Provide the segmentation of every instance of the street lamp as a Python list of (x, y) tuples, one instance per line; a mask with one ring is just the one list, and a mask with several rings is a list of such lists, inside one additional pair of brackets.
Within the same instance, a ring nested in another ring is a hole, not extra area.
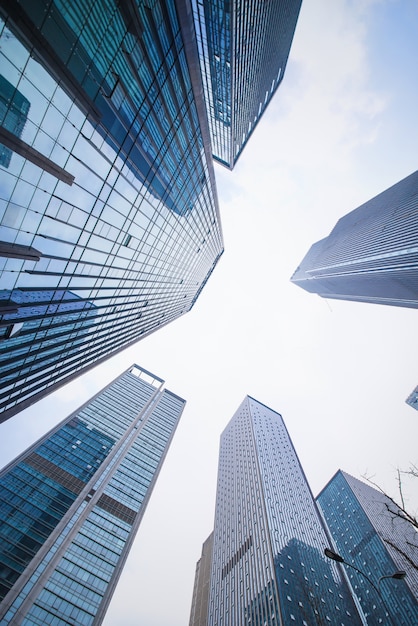
[(337, 553), (328, 548), (325, 548), (324, 552), (325, 556), (326, 556), (331, 559), (341, 563), (345, 563), (345, 562), (344, 558)]
[(385, 575), (381, 577), (380, 576), (379, 583), (380, 585), (381, 580), (389, 578), (400, 580), (404, 579), (406, 576), (406, 572), (402, 570), (397, 570), (399, 571), (395, 571), (393, 574), (389, 575)]
[(342, 556), (328, 548), (325, 548), (324, 551), (325, 556), (335, 561), (346, 565), (352, 568), (362, 575), (370, 584), (374, 589), (377, 593), (381, 599), (388, 617), (392, 621), (385, 601), (380, 591), (381, 580), (391, 578), (399, 580), (404, 579), (406, 575), (406, 572), (402, 570), (398, 570), (391, 574), (387, 575), (381, 576), (378, 581), (377, 587), (370, 578), (362, 571), (352, 564), (347, 562)]

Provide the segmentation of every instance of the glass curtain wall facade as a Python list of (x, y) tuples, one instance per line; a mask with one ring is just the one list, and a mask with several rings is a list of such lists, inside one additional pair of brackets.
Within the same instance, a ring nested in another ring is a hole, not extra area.
[(65, 0), (4, 0), (0, 14), (0, 248), (0, 422), (69, 379), (190, 310), (224, 250), (208, 130), (192, 23), (183, 0), (82, 0), (76, 3)]
[[(339, 470), (317, 497), (318, 502), (338, 552), (346, 562), (363, 571), (379, 591), (378, 595), (367, 579), (355, 570), (348, 566), (346, 571), (354, 591), (358, 598), (367, 620), (371, 626), (388, 623), (394, 626), (415, 626), (418, 622), (418, 551), (416, 530), (398, 514), (399, 510), (389, 498), (369, 485)], [(403, 570), (407, 574), (405, 580), (398, 580), (387, 577), (398, 570)]]
[(406, 400), (406, 403), (413, 408), (417, 410), (418, 410), (418, 385), (408, 397)]
[(325, 559), (323, 552), (329, 541), (325, 528), (282, 418), (279, 414), (252, 398), (247, 396), (221, 435), (214, 531), (213, 560), (209, 599), (208, 626), (266, 626), (299, 624), (305, 626), (328, 624), (335, 626), (345, 626), (362, 624), (338, 565)]
[(313, 245), (291, 278), (292, 282), (310, 292), (317, 293), (322, 297), (372, 303), (418, 308), (418, 170), (339, 220), (329, 236)]
[(283, 78), (301, 5), (302, 0), (197, 0), (192, 0), (206, 104), (211, 134), (214, 159), (232, 169), (248, 140)]
[(0, 623), (4, 625), (22, 626), (69, 625), (86, 626), (101, 623), (138, 528), (184, 407), (185, 401), (162, 387), (165, 382), (135, 364), (37, 443), (20, 456), (0, 473), (0, 490), (2, 505), (0, 511)]

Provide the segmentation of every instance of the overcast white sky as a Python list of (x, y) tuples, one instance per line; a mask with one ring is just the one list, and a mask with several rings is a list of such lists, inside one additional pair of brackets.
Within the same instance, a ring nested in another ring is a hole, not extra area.
[[(226, 251), (192, 312), (0, 426), (0, 460), (2, 466), (134, 362), (164, 378), (169, 389), (189, 401), (103, 626), (187, 626), (196, 562), (213, 523), (219, 435), (247, 393), (282, 414), (315, 496), (339, 467), (354, 475), (372, 474), (390, 492), (396, 492), (395, 470), (418, 462), (418, 413), (403, 402), (418, 382), (416, 310), (320, 299), (291, 284), (288, 280), (312, 243), (327, 235), (340, 217), (417, 169), (418, 123), (417, 52), (418, 44), (418, 3), (414, 0), (304, 0), (284, 81), (234, 171), (216, 169)], [(406, 494), (414, 507), (412, 486)]]

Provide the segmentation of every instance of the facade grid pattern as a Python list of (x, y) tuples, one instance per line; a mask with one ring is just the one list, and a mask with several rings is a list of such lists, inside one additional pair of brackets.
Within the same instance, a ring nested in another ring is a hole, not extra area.
[(291, 278), (292, 282), (311, 292), (330, 298), (418, 308), (418, 170), (340, 219), (329, 236), (313, 245)]
[(417, 410), (418, 410), (418, 385), (408, 397), (406, 400), (406, 403), (413, 408)]
[(298, 623), (304, 626), (320, 623), (338, 625), (359, 625), (361, 621), (338, 566), (326, 560), (322, 552), (329, 542), (324, 525), (280, 414), (247, 396), (221, 436), (215, 515), (213, 556), (208, 615), (208, 626), (254, 626)]
[(134, 365), (107, 387), (2, 471), (0, 475), (0, 492), (2, 503), (0, 518), (0, 624), (19, 626), (42, 626), (46, 624), (87, 626), (101, 623), (160, 470), (185, 404), (184, 400), (163, 388), (163, 381)]
[(283, 78), (301, 5), (301, 0), (273, 0), (269, 2), (262, 0), (232, 0), (228, 3), (221, 0), (192, 0), (199, 51), (199, 56), (212, 141), (214, 159), (232, 169)]
[[(69, 379), (190, 310), (224, 250), (212, 162), (201, 130), (207, 119), (202, 119), (196, 98), (199, 88), (191, 80), (189, 69), (194, 48), (189, 44), (186, 52), (177, 8), (181, 0), (142, 2), (43, 0), (37, 2), (8, 0), (2, 3), (0, 26), (2, 74), (9, 87), (0, 105), (0, 144), (5, 141), (9, 156), (0, 162), (2, 180), (0, 210), (0, 373), (8, 373), (0, 382), (0, 411), (4, 420)], [(19, 123), (13, 121), (21, 108)]]
[[(389, 614), (389, 622), (401, 626), (414, 626), (418, 621), (418, 573), (416, 567), (412, 566), (418, 552), (416, 545), (416, 530), (397, 513), (398, 509), (387, 496), (361, 481), (340, 470), (335, 475), (316, 498), (337, 549), (346, 562), (365, 572), (365, 576), (348, 566), (346, 570), (355, 594), (358, 598), (367, 620), (368, 624), (387, 624), (387, 614)], [(406, 571), (406, 578), (402, 580), (380, 577), (386, 577), (398, 570)], [(368, 577), (379, 591), (378, 595), (366, 577)]]
[(190, 615), (189, 626), (207, 626), (208, 602), (212, 563), (213, 543), (213, 531), (203, 545), (201, 557), (196, 565), (195, 580), (192, 599), (192, 603)]

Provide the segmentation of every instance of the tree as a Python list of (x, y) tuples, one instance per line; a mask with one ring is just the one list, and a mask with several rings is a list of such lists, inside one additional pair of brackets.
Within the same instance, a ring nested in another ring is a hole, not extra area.
[[(408, 511), (405, 504), (403, 484), (403, 477), (406, 475), (413, 478), (418, 478), (418, 469), (417, 465), (412, 464), (408, 470), (403, 470), (397, 469), (397, 482), (399, 501), (387, 494), (383, 488), (370, 477), (363, 475), (366, 480), (385, 496), (386, 501), (384, 503), (388, 513), (394, 520), (397, 518), (407, 522), (418, 531), (418, 520), (417, 513)], [(418, 570), (418, 534), (415, 541), (406, 541), (406, 544), (411, 547), (411, 552), (407, 553), (387, 537), (382, 537), (383, 540), (405, 558), (408, 563), (415, 569)]]

